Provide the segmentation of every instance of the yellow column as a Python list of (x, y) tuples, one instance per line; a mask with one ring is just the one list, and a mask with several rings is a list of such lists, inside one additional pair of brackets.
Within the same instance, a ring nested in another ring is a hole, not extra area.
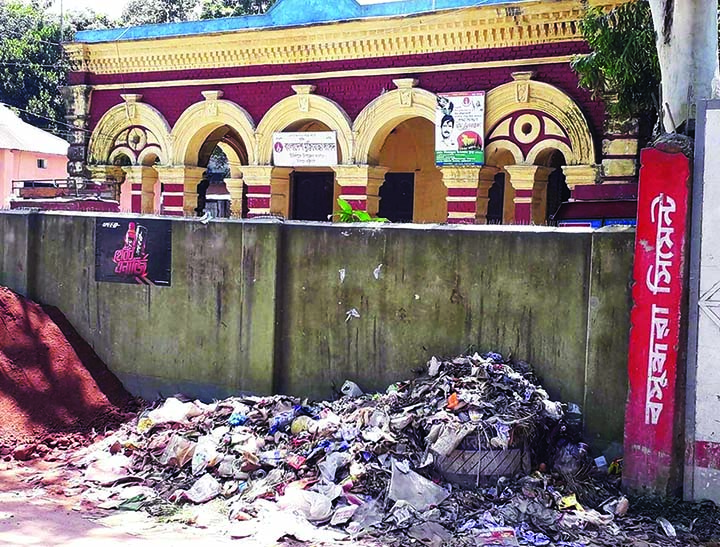
[(244, 185), (244, 179), (240, 177), (238, 178), (228, 178), (224, 180), (231, 199), (230, 210), (230, 218), (242, 218)]
[(157, 173), (154, 168), (146, 166), (130, 166), (122, 168), (125, 173), (125, 185), (130, 184), (132, 191), (132, 204), (131, 211), (146, 214), (151, 214), (155, 212), (155, 206), (154, 185), (157, 178)]
[[(363, 210), (373, 217), (377, 216), (379, 209), (379, 190), (384, 182), (388, 168), (380, 166), (358, 165), (339, 165), (333, 167), (336, 181), (340, 189), (339, 198), (346, 200), (355, 210)], [(334, 204), (334, 212), (339, 208)]]
[(270, 166), (242, 166), (242, 172), (244, 181), (247, 186), (248, 218), (264, 215), (276, 214), (288, 219), (290, 209), (289, 176), (293, 169)]
[(478, 189), (481, 167), (467, 166), (458, 166), (456, 167), (440, 167), (444, 184), (448, 190), (446, 199), (447, 205), (447, 222), (453, 224), (475, 224), (477, 209)]
[(500, 172), (499, 168), (488, 166), (484, 166), (480, 171), (479, 176), (479, 180), (477, 196), (476, 217), (476, 224), (487, 224), (487, 212), (489, 200), (489, 191), (494, 182), (495, 175)]
[(205, 168), (194, 166), (171, 166), (169, 167), (156, 167), (159, 179), (163, 186), (161, 210), (163, 214), (178, 216), (196, 216), (197, 200), (197, 186), (202, 178)]
[(514, 198), (514, 222), (520, 224), (530, 224), (542, 225), (546, 223), (547, 193), (548, 176), (555, 170), (547, 167), (531, 165), (511, 165), (504, 168), (509, 175), (510, 183), (515, 193)]

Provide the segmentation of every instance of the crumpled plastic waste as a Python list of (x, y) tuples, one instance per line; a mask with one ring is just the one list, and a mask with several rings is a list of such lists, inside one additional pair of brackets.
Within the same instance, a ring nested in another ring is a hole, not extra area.
[[(459, 545), (546, 545), (549, 538), (579, 547), (586, 532), (601, 536), (611, 545), (621, 530), (614, 520), (627, 512), (628, 502), (617, 489), (618, 476), (605, 474), (605, 482), (575, 430), (581, 422), (580, 408), (569, 404), (570, 424), (562, 403), (551, 400), (526, 363), (512, 363), (496, 353), (472, 354), (446, 360), (433, 357), (427, 364), (427, 375), (396, 382), (380, 393), (365, 393), (352, 381), (344, 383), (339, 400), (313, 402), (280, 395), (270, 397), (236, 396), (207, 405), (170, 398), (89, 450), (92, 455), (85, 460), (87, 480), (107, 484), (127, 480), (142, 488), (125, 500), (114, 494), (98, 498), (112, 508), (124, 503), (128, 509), (162, 512), (167, 503), (224, 504), (230, 535), (276, 542), (286, 535), (321, 542), (333, 526), (354, 538), (370, 536), (382, 544), (421, 544), (430, 546)], [(464, 489), (461, 477), (472, 477), (470, 489)], [(522, 466), (505, 465), (505, 460), (522, 461)]]
[(405, 501), (418, 511), (424, 511), (439, 504), (450, 496), (450, 492), (415, 472), (409, 469), (409, 466), (392, 461), (392, 472), (388, 495), (389, 498), (396, 501)]
[(170, 501), (181, 501), (186, 500), (198, 504), (207, 502), (215, 498), (220, 494), (222, 489), (220, 484), (211, 474), (205, 474), (196, 481), (189, 490), (177, 490), (169, 497)]

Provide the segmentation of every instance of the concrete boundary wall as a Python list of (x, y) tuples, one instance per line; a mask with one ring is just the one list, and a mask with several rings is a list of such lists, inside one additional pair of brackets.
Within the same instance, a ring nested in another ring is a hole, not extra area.
[(58, 307), (132, 392), (150, 399), (180, 392), (207, 399), (244, 391), (260, 393), (278, 392), (325, 398), (348, 377), (367, 389), (382, 389), (389, 383), (409, 377), (433, 355), (453, 356), (470, 348), (501, 351), (532, 363), (552, 396), (584, 405), (587, 432), (598, 446), (622, 441), (624, 408), (627, 389), (627, 356), (633, 240), (632, 229), (597, 231), (523, 227), (375, 226), (285, 222), (273, 220), (198, 222), (190, 218), (173, 221), (172, 286), (163, 288), (95, 282), (95, 215), (12, 211), (0, 213), (0, 283), (43, 303)]

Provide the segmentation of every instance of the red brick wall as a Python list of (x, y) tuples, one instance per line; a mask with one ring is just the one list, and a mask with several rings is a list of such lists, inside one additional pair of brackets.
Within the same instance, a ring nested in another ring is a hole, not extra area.
[[(535, 70), (537, 80), (551, 84), (561, 89), (575, 100), (586, 115), (599, 146), (605, 114), (603, 102), (592, 100), (589, 94), (577, 87), (577, 78), (567, 63), (547, 65), (532, 65), (485, 69), (453, 71), (439, 70), (433, 73), (417, 74), (403, 73), (403, 67), (555, 56), (588, 51), (583, 42), (565, 42), (556, 44), (429, 54), (371, 59), (285, 65), (269, 65), (193, 71), (184, 71), (115, 75), (97, 75), (78, 73), (71, 75), (73, 83), (103, 84), (114, 83), (149, 82), (148, 88), (132, 89), (132, 93), (143, 93), (143, 101), (157, 108), (172, 126), (186, 108), (202, 99), (200, 92), (209, 88), (223, 90), (224, 98), (235, 102), (246, 109), (258, 124), (269, 108), (282, 99), (293, 94), (291, 84), (310, 83), (318, 87), (315, 93), (328, 97), (341, 105), (353, 120), (366, 105), (382, 93), (383, 89), (395, 89), (391, 80), (402, 77), (413, 77), (419, 79), (419, 86), (433, 92), (443, 92), (473, 90), (489, 90), (511, 80), (511, 72), (523, 70)], [(335, 78), (325, 80), (272, 82), (169, 88), (152, 87), (151, 82), (160, 80), (216, 78), (345, 70), (396, 67), (398, 72), (387, 76)], [(96, 91), (92, 95), (91, 122), (92, 127), (110, 107), (122, 102), (120, 95), (124, 90)]]

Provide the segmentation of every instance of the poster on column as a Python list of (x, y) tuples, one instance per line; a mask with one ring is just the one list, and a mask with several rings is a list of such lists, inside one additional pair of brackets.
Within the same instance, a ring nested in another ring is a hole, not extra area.
[(484, 164), (484, 137), (485, 91), (446, 93), (437, 95), (437, 101), (435, 131), (435, 153), (437, 166), (470, 165), (478, 166)]
[(323, 132), (277, 132), (273, 134), (273, 162), (276, 167), (297, 167), (310, 166), (325, 167), (338, 165), (337, 138), (335, 131), (325, 131)]
[(95, 239), (95, 281), (106, 282), (166, 286), (171, 286), (172, 240), (172, 222), (167, 220), (154, 220), (142, 218), (98, 218), (96, 222)]

